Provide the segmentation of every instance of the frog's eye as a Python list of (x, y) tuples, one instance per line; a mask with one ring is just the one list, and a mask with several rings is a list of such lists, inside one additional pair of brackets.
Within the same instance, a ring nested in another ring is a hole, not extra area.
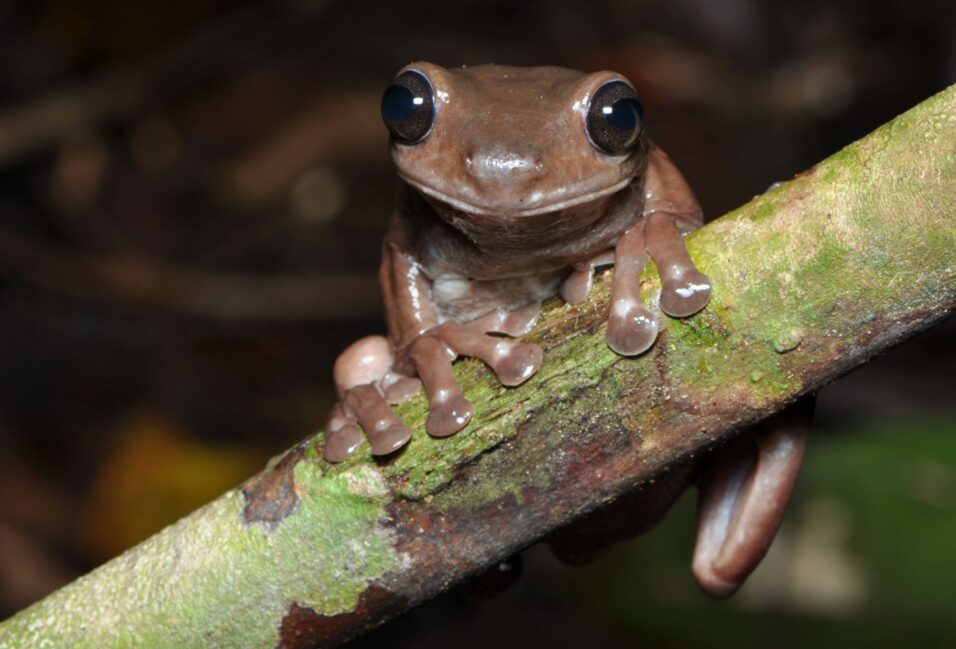
[(382, 95), (381, 110), (383, 121), (394, 139), (402, 144), (413, 144), (423, 139), (428, 133), (434, 121), (434, 102), (431, 84), (425, 76), (415, 71), (406, 71), (398, 76)]
[(625, 153), (637, 143), (643, 129), (643, 108), (634, 89), (625, 82), (617, 80), (606, 83), (600, 87), (594, 95), (588, 110), (586, 121), (587, 134), (595, 147), (604, 152), (613, 155)]

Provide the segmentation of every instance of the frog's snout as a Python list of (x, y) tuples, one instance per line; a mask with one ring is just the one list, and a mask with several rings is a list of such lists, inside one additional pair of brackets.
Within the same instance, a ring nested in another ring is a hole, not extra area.
[(467, 153), (465, 159), (465, 166), (469, 175), (482, 184), (505, 186), (518, 182), (522, 184), (542, 176), (545, 171), (545, 165), (539, 152), (531, 147), (517, 147), (494, 145), (495, 146), (477, 148)]

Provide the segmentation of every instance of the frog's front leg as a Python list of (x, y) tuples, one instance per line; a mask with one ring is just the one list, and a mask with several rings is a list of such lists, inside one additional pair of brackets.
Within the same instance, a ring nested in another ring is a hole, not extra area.
[(665, 313), (674, 317), (686, 317), (702, 309), (708, 303), (712, 288), (710, 278), (699, 272), (688, 255), (682, 235), (702, 225), (703, 221), (702, 211), (686, 181), (665, 153), (656, 146), (651, 146), (643, 184), (644, 200), (642, 214), (644, 218), (647, 250), (658, 268), (662, 283), (660, 306)]
[(472, 406), (461, 392), (452, 372), (452, 363), (459, 355), (480, 358), (492, 369), (503, 385), (516, 386), (530, 378), (540, 366), (543, 353), (538, 345), (510, 340), (489, 334), (497, 333), (515, 336), (528, 332), (535, 320), (541, 305), (534, 303), (513, 311), (497, 310), (469, 323), (446, 322), (421, 335), (410, 344), (404, 358), (396, 367), (401, 372), (413, 371), (422, 379), (429, 399), (429, 412), (425, 429), (431, 436), (444, 437), (453, 434), (465, 426), (471, 418)]
[(615, 249), (614, 263), (615, 268), (612, 280), (608, 324), (606, 339), (609, 346), (617, 353), (627, 356), (637, 355), (647, 350), (656, 339), (658, 328), (657, 314), (645, 307), (641, 298), (639, 277), (648, 259), (645, 238), (645, 224), (643, 220), (637, 220), (620, 238)]
[(336, 360), (335, 379), (342, 401), (332, 410), (326, 429), (325, 458), (334, 463), (351, 456), (361, 443), (363, 429), (375, 456), (391, 453), (406, 444), (411, 434), (387, 404), (399, 402), (414, 392), (417, 383), (409, 377), (419, 376), (429, 398), (429, 412), (426, 424), (427, 433), (437, 437), (449, 436), (463, 428), (472, 417), (472, 406), (464, 396), (452, 373), (452, 362), (459, 356), (477, 357), (491, 367), (503, 385), (514, 386), (522, 383), (536, 372), (542, 362), (542, 350), (537, 345), (509, 340), (491, 334), (518, 336), (530, 330), (540, 310), (540, 303), (533, 303), (514, 310), (498, 309), (468, 323), (446, 322), (439, 325), (431, 300), (431, 282), (414, 261), (389, 244), (385, 249), (380, 275), (391, 342), (381, 337), (370, 337), (353, 344)]
[[(439, 324), (432, 300), (433, 283), (414, 259), (402, 252), (398, 243), (390, 241), (386, 244), (380, 276), (390, 335), (397, 348), (395, 370), (401, 374), (416, 375), (421, 379), (429, 399), (429, 413), (426, 423), (426, 432), (437, 437), (448, 436), (463, 428), (471, 418), (472, 406), (462, 394), (452, 372), (452, 362), (459, 356), (477, 357), (490, 366), (504, 385), (518, 385), (535, 373), (540, 365), (543, 354), (538, 346), (503, 339), (488, 334), (500, 333), (515, 337), (527, 332), (535, 322), (540, 305), (534, 304), (512, 311), (496, 310), (469, 323), (446, 322)], [(394, 227), (389, 234), (401, 243), (402, 232), (400, 228)]]
[(711, 281), (707, 276), (698, 271), (690, 258), (677, 225), (677, 219), (674, 215), (664, 212), (657, 212), (647, 216), (645, 228), (648, 250), (658, 268), (662, 284), (660, 303), (661, 309), (672, 317), (685, 317), (693, 314), (702, 309), (708, 303), (712, 289)]

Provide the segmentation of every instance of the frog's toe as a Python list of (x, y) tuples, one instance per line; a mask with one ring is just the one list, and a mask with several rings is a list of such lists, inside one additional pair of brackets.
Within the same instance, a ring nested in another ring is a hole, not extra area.
[(510, 336), (521, 336), (531, 331), (541, 312), (541, 302), (532, 302), (521, 307), (508, 311), (497, 311), (483, 329), (487, 332), (501, 333)]
[(536, 373), (542, 363), (543, 352), (540, 346), (532, 343), (515, 343), (503, 340), (498, 342), (495, 357), (490, 364), (502, 384), (508, 386), (516, 386), (523, 383)]
[(411, 431), (403, 424), (399, 422), (388, 426), (382, 430), (374, 431), (366, 435), (370, 442), (372, 453), (377, 456), (387, 455), (403, 447), (411, 439)]
[(593, 270), (589, 267), (582, 270), (574, 270), (563, 282), (560, 288), (559, 293), (563, 301), (568, 304), (577, 304), (586, 300), (590, 292), (593, 285)]
[(371, 383), (354, 387), (345, 394), (345, 412), (352, 414), (364, 431), (375, 455), (383, 455), (395, 451), (407, 442), (410, 437), (409, 431), (390, 407), (381, 392)]
[(474, 357), (480, 359), (493, 369), (502, 384), (509, 386), (519, 385), (531, 377), (541, 365), (543, 353), (539, 346), (531, 343), (520, 343), (483, 333), (477, 327), (470, 325), (446, 325), (438, 334), (444, 343), (458, 355)]
[(638, 301), (630, 299), (620, 299), (613, 302), (609, 318), (606, 339), (610, 348), (617, 353), (626, 356), (632, 356), (640, 354), (647, 350), (654, 342), (657, 336), (658, 326), (657, 316)]
[(325, 443), (323, 453), (326, 460), (333, 463), (342, 462), (353, 454), (363, 440), (362, 431), (357, 424), (356, 420), (345, 413), (339, 403), (333, 409), (326, 424)]
[(334, 463), (342, 462), (353, 454), (361, 443), (363, 438), (361, 429), (356, 424), (349, 424), (336, 431), (330, 431), (326, 433), (326, 441), (324, 449), (324, 456), (327, 461)]
[(390, 372), (386, 376), (380, 383), (382, 389), (387, 403), (394, 405), (402, 403), (418, 393), (421, 388), (422, 384), (418, 378), (403, 376)]
[(691, 269), (684, 273), (680, 277), (669, 280), (665, 279), (661, 294), (660, 306), (665, 313), (673, 317), (687, 317), (703, 309), (708, 303), (712, 290), (712, 284), (710, 278), (695, 269)]
[(459, 393), (436, 399), (431, 402), (425, 430), (433, 437), (447, 437), (461, 430), (471, 419), (473, 412), (472, 404)]

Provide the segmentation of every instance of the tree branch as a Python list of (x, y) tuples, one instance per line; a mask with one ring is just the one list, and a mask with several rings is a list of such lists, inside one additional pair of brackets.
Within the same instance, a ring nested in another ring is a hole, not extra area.
[[(581, 514), (626, 493), (691, 454), (706, 449), (948, 315), (956, 306), (956, 85), (804, 173), (695, 233), (687, 241), (694, 257), (716, 286), (710, 306), (686, 321), (663, 318), (660, 338), (649, 353), (633, 360), (616, 356), (604, 343), (608, 273), (599, 278), (590, 301), (577, 307), (551, 303), (532, 338), (545, 346), (545, 364), (533, 379), (518, 389), (502, 388), (479, 362), (463, 361), (455, 369), (477, 413), (471, 425), (454, 437), (437, 441), (422, 433), (426, 402), (420, 397), (399, 409), (416, 434), (408, 449), (386, 462), (374, 462), (365, 451), (345, 464), (331, 466), (321, 460), (313, 439), (304, 441), (247, 483), (0, 625), (0, 647), (300, 647), (333, 645), (443, 590), (470, 573), (525, 546)], [(659, 291), (658, 277), (650, 272), (642, 278), (648, 296)]]

